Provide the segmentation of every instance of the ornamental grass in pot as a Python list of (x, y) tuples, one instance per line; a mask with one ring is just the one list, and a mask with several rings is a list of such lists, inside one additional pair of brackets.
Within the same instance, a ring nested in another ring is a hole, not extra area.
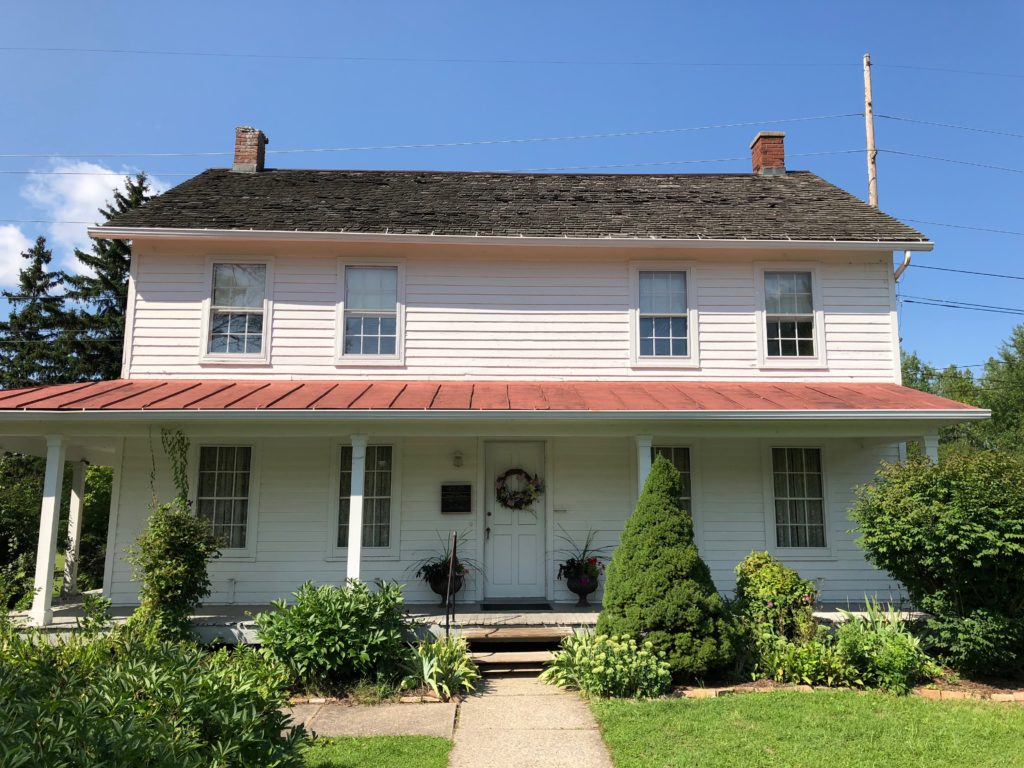
[(569, 546), (561, 551), (566, 557), (559, 565), (557, 579), (566, 581), (567, 588), (578, 596), (577, 607), (589, 606), (588, 596), (598, 588), (600, 577), (606, 568), (603, 555), (610, 547), (594, 547), (594, 541), (598, 532), (592, 529), (587, 534), (583, 545), (577, 544), (563, 528), (559, 538)]
[[(466, 577), (470, 570), (478, 570), (474, 560), (459, 555), (457, 546), (453, 563), (451, 538), (442, 538), (439, 533), (440, 547), (437, 553), (422, 559), (410, 566), (410, 570), (415, 569), (415, 576), (428, 584), (433, 592), (440, 596), (442, 606), (446, 601), (450, 570), (453, 597), (463, 588)], [(461, 544), (467, 541), (466, 534), (459, 534), (458, 542)]]

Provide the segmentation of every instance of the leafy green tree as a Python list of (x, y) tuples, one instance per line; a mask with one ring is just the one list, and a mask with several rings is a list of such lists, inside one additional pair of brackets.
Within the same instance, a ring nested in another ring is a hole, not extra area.
[(620, 543), (609, 565), (602, 610), (596, 630), (599, 634), (631, 637), (638, 641), (650, 641), (658, 652), (663, 653), (675, 679), (701, 678), (728, 668), (737, 657), (737, 632), (726, 605), (716, 589), (707, 564), (700, 558), (694, 541), (692, 517), (679, 506), (681, 476), (668, 460), (659, 456), (654, 463), (634, 512), (627, 521)]
[(1018, 453), (1024, 452), (1024, 357), (1024, 325), (1018, 325), (1012, 331), (1009, 339), (1001, 345), (998, 356), (990, 358), (986, 364), (982, 388), (979, 393), (978, 404), (992, 410), (992, 420), (985, 426), (991, 447)]
[(915, 606), (931, 615), (927, 622), (930, 641), (951, 664), (967, 673), (1002, 674), (1024, 670), (1024, 461), (1004, 453), (986, 451), (969, 454), (947, 454), (937, 465), (920, 459), (881, 468), (873, 483), (861, 489), (851, 515), (860, 528), (860, 540), (869, 560), (905, 585)]
[(69, 382), (68, 364), (67, 315), (61, 290), (65, 277), (60, 271), (51, 271), (52, 253), (46, 246), (45, 237), (38, 237), (33, 247), (21, 254), (29, 262), (20, 270), (16, 290), (1, 292), (11, 307), (8, 319), (0, 324), (0, 381), (5, 389)]
[[(74, 313), (75, 324), (80, 330), (74, 337), (73, 353), (74, 365), (73, 374), (76, 380), (110, 380), (120, 377), (129, 280), (130, 248), (128, 241), (111, 239), (98, 239), (93, 241), (90, 254), (76, 248), (75, 255), (83, 269), (81, 274), (67, 276), (68, 298), (78, 305)], [(99, 210), (106, 220), (143, 205), (152, 197), (148, 180), (144, 172), (125, 179), (124, 190), (115, 190), (113, 201)]]

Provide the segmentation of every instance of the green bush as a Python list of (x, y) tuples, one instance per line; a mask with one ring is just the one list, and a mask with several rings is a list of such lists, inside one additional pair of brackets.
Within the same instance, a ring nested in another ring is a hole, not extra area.
[(862, 544), (870, 561), (904, 583), (915, 606), (933, 616), (927, 624), (927, 642), (949, 663), (964, 672), (976, 674), (1010, 674), (1024, 670), (1024, 466), (1019, 459), (985, 451), (977, 454), (951, 454), (936, 465), (924, 459), (882, 467), (873, 483), (860, 490), (852, 515), (859, 525)]
[(671, 686), (672, 676), (668, 665), (656, 652), (650, 642), (640, 647), (634, 639), (592, 634), (588, 632), (579, 632), (563, 639), (560, 648), (541, 675), (541, 679), (557, 686), (579, 690), (597, 697), (650, 698), (664, 694)]
[(409, 690), (427, 686), (443, 701), (449, 701), (452, 696), (464, 691), (469, 692), (475, 690), (475, 685), (481, 676), (469, 653), (468, 645), (465, 639), (455, 636), (428, 641), (423, 641), (413, 646), (408, 673), (403, 681), (403, 687)]
[(786, 566), (766, 552), (752, 552), (735, 568), (737, 576), (734, 607), (750, 626), (769, 625), (778, 636), (790, 639), (807, 637), (814, 634), (813, 613), (817, 590), (813, 581), (802, 579), (796, 571)]
[(634, 513), (628, 519), (618, 547), (608, 568), (602, 609), (597, 626), (599, 634), (631, 637), (640, 642), (650, 642), (658, 653), (662, 653), (676, 679), (699, 678), (729, 668), (737, 657), (737, 629), (725, 603), (715, 588), (709, 569), (700, 557), (694, 544), (692, 517), (678, 505), (680, 474), (666, 458), (659, 456), (654, 463)]
[(195, 645), (160, 642), (130, 626), (112, 632), (57, 641), (29, 632), (0, 631), (0, 765), (32, 768), (45, 766), (191, 768), (241, 768), (269, 766), (296, 768), (301, 765), (300, 746), (304, 731), (290, 728), (290, 719), (279, 710), (286, 702), (283, 692), (287, 673), (249, 648), (206, 654)]
[(345, 587), (302, 585), (295, 594), (293, 606), (282, 600), (273, 602), (273, 610), (259, 614), (256, 618), (263, 649), (288, 669), (294, 682), (309, 688), (327, 691), (337, 690), (362, 680), (396, 680), (405, 670), (410, 651), (404, 637), (410, 633), (411, 625), (404, 613), (404, 600), (399, 586), (380, 582), (375, 592), (362, 583), (351, 579)]
[(203, 598), (211, 593), (207, 562), (217, 554), (218, 545), (207, 521), (198, 518), (180, 500), (167, 504), (155, 506), (147, 522), (147, 526), (128, 555), (129, 562), (135, 567), (135, 577), (141, 582), (139, 606), (131, 620), (144, 625), (166, 639), (178, 640), (191, 637), (190, 618)]
[(836, 634), (836, 643), (839, 653), (856, 672), (857, 683), (866, 687), (879, 688), (895, 693), (906, 693), (918, 682), (937, 671), (922, 649), (920, 642), (907, 628), (904, 622), (893, 608), (882, 609), (875, 601), (867, 600), (866, 617), (843, 611), (847, 619), (839, 627)]
[(856, 680), (857, 674), (839, 650), (826, 627), (819, 626), (813, 636), (799, 640), (791, 640), (776, 634), (766, 625), (762, 625), (756, 640), (756, 654), (755, 677), (768, 678), (778, 682), (811, 685), (838, 686), (850, 685)]

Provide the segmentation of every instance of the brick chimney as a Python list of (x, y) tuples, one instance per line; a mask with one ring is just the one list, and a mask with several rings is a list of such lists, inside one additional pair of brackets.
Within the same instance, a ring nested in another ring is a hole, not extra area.
[(765, 176), (785, 175), (784, 132), (767, 132), (763, 131), (758, 133), (750, 145), (752, 156), (752, 169), (754, 174)]
[(238, 126), (236, 130), (234, 151), (233, 172), (252, 173), (263, 171), (265, 160), (265, 146), (270, 142), (263, 132), (255, 128), (247, 126)]

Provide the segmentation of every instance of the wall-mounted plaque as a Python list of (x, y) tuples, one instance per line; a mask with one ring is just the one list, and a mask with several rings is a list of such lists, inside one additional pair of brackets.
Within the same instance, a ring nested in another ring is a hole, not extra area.
[(441, 484), (441, 514), (466, 514), (472, 512), (472, 484)]

